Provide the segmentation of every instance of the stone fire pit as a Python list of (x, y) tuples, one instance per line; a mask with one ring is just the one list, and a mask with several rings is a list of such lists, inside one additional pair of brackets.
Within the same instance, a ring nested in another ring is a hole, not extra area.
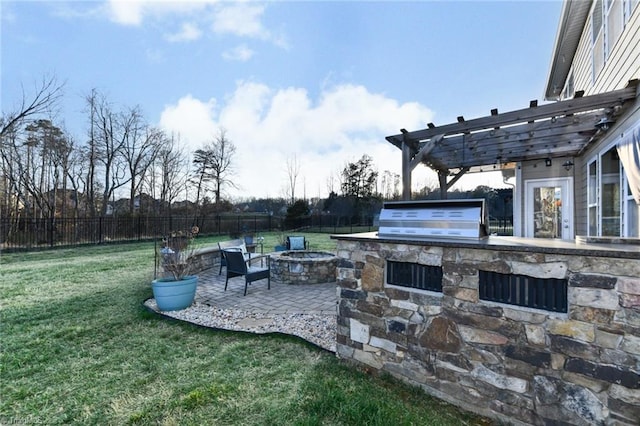
[(294, 251), (289, 251), (279, 252), (271, 254), (271, 279), (286, 284), (315, 284), (332, 282), (336, 282), (336, 270), (338, 261), (338, 257), (332, 253), (319, 251), (299, 250)]

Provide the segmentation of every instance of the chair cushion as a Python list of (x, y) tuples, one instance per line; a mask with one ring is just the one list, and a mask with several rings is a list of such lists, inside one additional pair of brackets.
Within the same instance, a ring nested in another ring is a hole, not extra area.
[(289, 237), (289, 249), (292, 250), (304, 250), (305, 248), (305, 238), (303, 237)]
[(268, 268), (253, 266), (248, 266), (247, 270), (249, 274), (250, 273), (255, 273), (265, 271), (269, 270), (268, 269)]
[(230, 247), (223, 249), (226, 250), (235, 251), (239, 251), (243, 253), (245, 255), (247, 254), (247, 250), (245, 242), (240, 245), (235, 247)]

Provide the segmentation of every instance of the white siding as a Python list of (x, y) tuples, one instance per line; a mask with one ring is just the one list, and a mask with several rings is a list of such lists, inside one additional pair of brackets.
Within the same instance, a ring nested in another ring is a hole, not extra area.
[[(575, 91), (584, 90), (585, 96), (625, 88), (629, 80), (640, 79), (640, 7), (636, 7), (610, 52), (604, 65), (594, 80), (592, 51), (593, 47), (593, 41), (591, 14), (586, 23), (572, 63)], [(595, 145), (591, 146), (580, 158), (573, 159), (575, 165), (572, 171), (575, 177), (574, 182), (574, 196), (575, 218), (574, 229), (576, 235), (587, 235), (587, 166), (589, 161), (625, 129), (630, 124), (640, 121), (640, 102), (637, 102), (624, 117), (628, 119), (620, 120), (615, 127), (610, 130), (608, 135)], [(523, 166), (522, 179), (531, 179), (540, 177), (541, 169)]]
[(609, 54), (603, 69), (599, 72), (594, 82), (593, 76), (591, 17), (587, 20), (572, 65), (574, 75), (576, 91), (584, 90), (586, 95), (601, 93), (618, 89), (624, 88), (631, 79), (640, 78), (640, 7), (636, 7), (633, 12), (622, 33)]
[(635, 78), (640, 78), (640, 8), (636, 8), (634, 12), (621, 35), (614, 46), (602, 71), (598, 77), (590, 93), (601, 93), (623, 88), (627, 85), (628, 81)]

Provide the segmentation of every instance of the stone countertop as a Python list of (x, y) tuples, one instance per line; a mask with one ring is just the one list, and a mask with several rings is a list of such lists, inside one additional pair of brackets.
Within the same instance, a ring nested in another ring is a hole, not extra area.
[(331, 235), (332, 239), (348, 241), (373, 242), (416, 245), (428, 245), (444, 247), (453, 247), (502, 251), (513, 251), (590, 256), (635, 259), (640, 259), (640, 244), (610, 243), (580, 243), (564, 240), (529, 238), (502, 236), (492, 236), (477, 239), (457, 238), (440, 238), (418, 239), (379, 237), (376, 231), (366, 233)]

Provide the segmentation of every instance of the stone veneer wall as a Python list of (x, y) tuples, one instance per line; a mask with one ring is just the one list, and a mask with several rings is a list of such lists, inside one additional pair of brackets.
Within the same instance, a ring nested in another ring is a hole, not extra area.
[[(356, 241), (337, 238), (340, 261), (338, 272), (339, 302), (337, 344), (337, 356), (386, 372), (425, 389), (429, 393), (478, 414), (518, 424), (640, 424), (640, 259), (635, 259), (520, 251), (501, 251), (486, 249), (396, 243), (380, 240)], [(503, 273), (523, 274), (534, 277), (568, 279), (569, 313), (561, 314), (482, 301), (478, 294), (478, 269)], [(443, 266), (443, 293), (385, 286), (385, 260)]]
[(197, 249), (191, 256), (193, 264), (192, 265), (192, 273), (196, 274), (205, 270), (216, 267), (219, 267), (220, 263), (220, 249), (216, 246), (211, 246)]
[(271, 255), (271, 279), (277, 282), (288, 284), (314, 284), (335, 282), (338, 258), (331, 253), (317, 252), (319, 257), (309, 258), (291, 257), (288, 254), (293, 252), (286, 251), (276, 253)]

